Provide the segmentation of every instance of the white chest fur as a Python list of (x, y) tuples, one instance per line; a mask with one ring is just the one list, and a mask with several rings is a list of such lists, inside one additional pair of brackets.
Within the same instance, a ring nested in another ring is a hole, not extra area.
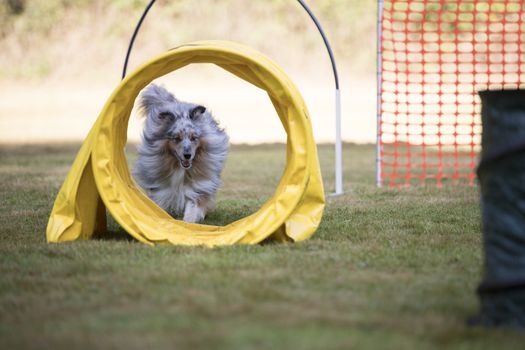
[(149, 195), (158, 205), (177, 215), (181, 215), (184, 211), (186, 199), (185, 194), (185, 170), (176, 167), (170, 175), (155, 188), (149, 191)]

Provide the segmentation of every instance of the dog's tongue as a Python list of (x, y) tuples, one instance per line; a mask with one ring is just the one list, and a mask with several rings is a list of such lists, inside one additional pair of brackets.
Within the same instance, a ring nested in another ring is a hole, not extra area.
[(189, 160), (181, 160), (181, 163), (184, 168), (189, 168), (191, 164)]

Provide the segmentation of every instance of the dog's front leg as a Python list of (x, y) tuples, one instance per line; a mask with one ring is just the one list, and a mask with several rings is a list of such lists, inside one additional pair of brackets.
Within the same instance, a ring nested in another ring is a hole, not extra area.
[(205, 216), (206, 212), (194, 202), (192, 201), (187, 201), (185, 207), (183, 219), (183, 221), (194, 223), (197, 223), (203, 220)]

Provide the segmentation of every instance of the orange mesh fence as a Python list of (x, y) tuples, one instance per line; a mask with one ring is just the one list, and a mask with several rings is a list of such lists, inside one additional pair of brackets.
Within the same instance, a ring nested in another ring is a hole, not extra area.
[(444, 183), (463, 184), (474, 184), (481, 137), (480, 113), (481, 105), (476, 91), (488, 89), (513, 89), (525, 87), (525, 0), (488, 0), (484, 1), (464, 0), (447, 1), (405, 0), (385, 0), (380, 27), (380, 98), (378, 134), (379, 156), (378, 181), (388, 186), (405, 186), (430, 183), (441, 187)]

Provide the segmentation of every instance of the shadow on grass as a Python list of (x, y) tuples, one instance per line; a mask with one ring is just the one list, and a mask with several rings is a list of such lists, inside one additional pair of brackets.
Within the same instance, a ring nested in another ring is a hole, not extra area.
[(131, 242), (138, 241), (128, 233), (122, 228), (120, 228), (116, 230), (108, 230), (104, 232), (95, 232), (93, 236), (92, 235), (92, 239), (96, 240), (105, 241), (120, 241)]
[(251, 200), (249, 204), (240, 204), (233, 201), (226, 201), (220, 204), (217, 209), (209, 213), (204, 220), (203, 224), (207, 225), (224, 226), (239, 220), (243, 218), (252, 214), (258, 210), (261, 204), (257, 201), (252, 202)]

